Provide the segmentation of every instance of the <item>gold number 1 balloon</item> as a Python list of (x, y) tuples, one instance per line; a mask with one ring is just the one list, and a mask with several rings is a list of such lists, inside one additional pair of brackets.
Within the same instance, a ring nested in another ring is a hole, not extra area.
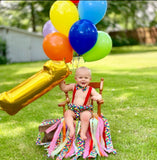
[(67, 64), (63, 61), (55, 61), (49, 60), (44, 64), (43, 69), (38, 72), (37, 73), (26, 80), (24, 81), (20, 84), (7, 92), (2, 92), (4, 93), (0, 94), (0, 109), (6, 111), (8, 114), (13, 115), (15, 114), (24, 107), (26, 106), (38, 98), (46, 93), (50, 90), (57, 85), (68, 76), (71, 72), (69, 69)]

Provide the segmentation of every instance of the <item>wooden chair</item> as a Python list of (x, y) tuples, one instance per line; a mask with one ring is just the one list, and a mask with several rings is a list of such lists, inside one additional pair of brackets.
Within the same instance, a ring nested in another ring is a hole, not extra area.
[[(90, 86), (96, 89), (99, 89), (99, 94), (103, 95), (102, 94), (103, 88), (104, 79), (102, 77), (100, 81), (101, 82), (90, 82), (89, 86)], [(66, 104), (70, 103), (70, 101), (69, 97), (68, 92), (65, 92), (66, 101), (65, 99), (65, 101), (58, 104), (59, 107), (63, 107), (63, 116), (66, 110), (65, 105), (66, 107)], [(97, 101), (97, 115), (100, 116), (101, 114), (101, 104), (105, 103), (104, 102), (103, 100), (101, 101)], [(91, 105), (93, 105), (93, 100), (91, 100)]]
[[(42, 140), (43, 143), (48, 142), (50, 142), (51, 141), (54, 134), (55, 130), (47, 134), (45, 131), (47, 129), (55, 123), (53, 123), (51, 124), (39, 126), (39, 132), (44, 132), (44, 136)], [(99, 89), (99, 94), (103, 95), (102, 94), (103, 88), (104, 79), (102, 78), (101, 77), (100, 82), (92, 82), (88, 85), (96, 89)], [(70, 99), (68, 93), (69, 92), (65, 92), (65, 96), (66, 100), (65, 101), (58, 104), (59, 107), (63, 107), (63, 116), (66, 110), (66, 106), (69, 102), (70, 104)], [(100, 116), (101, 114), (101, 104), (105, 103), (104, 102), (103, 100), (101, 101), (97, 101), (97, 116)], [(91, 100), (91, 105), (93, 105), (93, 100)], [(51, 120), (46, 120), (42, 122), (50, 121)], [(64, 131), (66, 130), (64, 129), (63, 129)]]

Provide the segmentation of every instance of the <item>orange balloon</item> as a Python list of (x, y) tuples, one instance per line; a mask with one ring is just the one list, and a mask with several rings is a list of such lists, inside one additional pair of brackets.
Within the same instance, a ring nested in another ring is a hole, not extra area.
[(71, 45), (70, 44), (69, 40), (66, 36), (61, 33), (57, 32), (53, 33), (51, 33), (46, 36), (43, 41), (43, 49), (46, 55), (52, 60), (60, 61), (65, 60), (66, 63), (71, 62), (71, 61), (73, 57), (73, 50)]

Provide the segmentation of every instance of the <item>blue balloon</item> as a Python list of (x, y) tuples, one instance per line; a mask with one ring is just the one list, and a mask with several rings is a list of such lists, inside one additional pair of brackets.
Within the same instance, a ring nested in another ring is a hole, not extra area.
[(106, 12), (107, 8), (107, 1), (103, 0), (93, 1), (95, 0), (91, 1), (87, 1), (85, 0), (83, 1), (79, 1), (78, 8), (79, 13), (80, 17), (80, 19), (86, 19), (91, 21), (92, 23), (97, 24), (104, 16)]
[(72, 47), (79, 55), (81, 55), (85, 53), (92, 48), (95, 44), (97, 40), (98, 34), (97, 29), (93, 23), (87, 20), (83, 20), (85, 19), (81, 20), (80, 20), (74, 23), (71, 28), (69, 32), (69, 40)]

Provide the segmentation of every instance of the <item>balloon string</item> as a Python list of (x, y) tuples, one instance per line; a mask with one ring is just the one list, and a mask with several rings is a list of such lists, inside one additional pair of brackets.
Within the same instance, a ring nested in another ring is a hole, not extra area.
[(80, 57), (81, 56), (77, 55), (77, 62), (76, 69), (77, 69), (79, 65)]
[(75, 61), (73, 57), (72, 62), (72, 70), (74, 70), (74, 63)]
[(76, 57), (72, 59), (72, 69), (75, 70), (79, 67), (80, 57), (78, 54)]

